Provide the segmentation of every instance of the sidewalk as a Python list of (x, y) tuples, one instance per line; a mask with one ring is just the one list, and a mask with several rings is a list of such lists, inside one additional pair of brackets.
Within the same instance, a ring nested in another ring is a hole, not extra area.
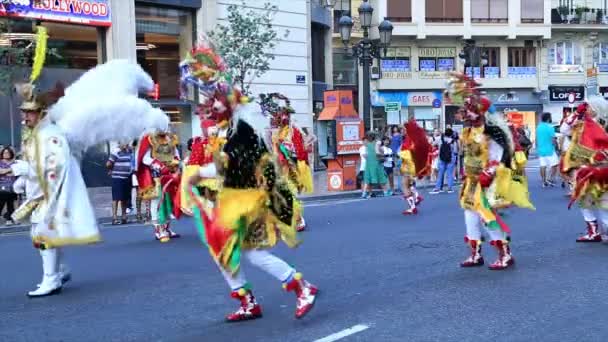
[[(101, 224), (105, 224), (111, 222), (112, 212), (111, 187), (88, 188), (89, 197), (95, 210), (95, 214)], [(302, 201), (315, 201), (327, 199), (332, 199), (353, 198), (360, 195), (360, 191), (338, 192), (329, 192), (327, 188), (326, 172), (324, 171), (314, 173), (315, 192), (311, 194), (301, 196)], [(0, 234), (14, 232), (23, 231), (28, 225), (24, 223), (18, 225), (6, 226), (3, 219), (0, 219)]]

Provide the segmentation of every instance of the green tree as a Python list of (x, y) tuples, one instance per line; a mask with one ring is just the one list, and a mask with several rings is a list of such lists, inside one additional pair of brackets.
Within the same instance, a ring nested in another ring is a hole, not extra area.
[[(272, 24), (273, 17), (279, 8), (269, 3), (265, 3), (263, 9), (256, 10), (250, 9), (245, 12), (246, 4), (244, 0), (241, 5), (230, 4), (227, 9), (228, 13), (226, 25), (219, 24), (208, 34), (214, 42), (219, 53), (225, 60), (235, 81), (241, 88), (244, 94), (249, 95), (251, 83), (270, 69), (270, 63), (274, 58), (273, 52), (279, 34)], [(284, 37), (288, 35), (290, 31), (286, 30)]]
[(21, 67), (29, 67), (31, 63), (34, 43), (30, 41), (22, 41), (12, 40), (7, 36), (11, 31), (11, 21), (5, 17), (0, 20), (0, 94), (5, 95), (9, 95), (13, 87), (13, 73)]

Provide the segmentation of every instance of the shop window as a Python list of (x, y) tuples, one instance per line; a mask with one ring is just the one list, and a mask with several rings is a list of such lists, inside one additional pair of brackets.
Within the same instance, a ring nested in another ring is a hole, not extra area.
[(333, 81), (334, 85), (349, 86), (356, 86), (358, 83), (358, 70), (357, 61), (356, 57), (348, 55), (343, 49), (335, 49), (333, 55)]
[(342, 16), (351, 16), (351, 0), (338, 0), (335, 5), (333, 13), (334, 21), (333, 29), (334, 27), (334, 33), (339, 33), (339, 21)]
[(504, 23), (508, 22), (508, 0), (471, 0), (471, 22), (500, 23)]
[(193, 13), (185, 10), (136, 5), (135, 14), (136, 23), (137, 55), (138, 62), (152, 77), (159, 86), (160, 99), (167, 98), (175, 99), (179, 97), (179, 64), (181, 60), (192, 47), (193, 39)]
[(412, 22), (412, 5), (411, 0), (388, 0), (387, 7), (387, 15), (386, 19), (395, 22)]
[(578, 43), (571, 41), (563, 41), (554, 43), (549, 50), (549, 63), (557, 65), (582, 65), (582, 47)]
[(380, 62), (380, 66), (383, 78), (409, 78), (411, 70), (410, 55), (410, 47), (395, 47), (393, 48), (388, 48), (386, 55), (381, 58)]
[(521, 23), (544, 23), (544, 0), (521, 0)]
[[(87, 70), (93, 68), (99, 63), (101, 54), (98, 45), (98, 29), (94, 27), (47, 22), (42, 22), (38, 25), (46, 27), (49, 35), (47, 45), (48, 51), (45, 63), (45, 68), (62, 68), (82, 70)], [(21, 21), (13, 20), (9, 20), (8, 30), (9, 34), (14, 33), (22, 34), (23, 41), (13, 41), (13, 44), (28, 46), (35, 38), (37, 22), (27, 20)], [(3, 58), (1, 63), (8, 64), (12, 64), (9, 59)]]
[(463, 23), (463, 0), (426, 0), (425, 6), (426, 10), (426, 22), (448, 22)]

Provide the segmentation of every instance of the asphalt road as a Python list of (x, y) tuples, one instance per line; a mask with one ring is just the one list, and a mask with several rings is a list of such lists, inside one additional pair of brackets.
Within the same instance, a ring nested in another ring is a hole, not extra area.
[[(354, 333), (343, 341), (605, 341), (608, 335), (606, 322), (608, 273), (606, 269), (607, 244), (578, 244), (573, 241), (584, 228), (577, 210), (567, 211), (562, 189), (541, 189), (533, 184), (532, 189), (537, 211), (511, 210), (506, 218), (513, 230), (513, 252), (517, 262), (514, 268), (502, 272), (490, 271), (486, 268), (460, 269), (457, 264), (468, 255), (463, 241), (464, 223), (455, 194), (427, 195), (418, 217), (403, 217), (400, 213), (404, 202), (397, 197), (308, 204), (306, 215), (310, 229), (302, 235), (304, 242), (298, 249), (277, 248), (275, 253), (292, 263), (322, 290), (316, 307), (304, 320), (293, 319), (295, 300), (292, 293), (285, 293), (274, 279), (248, 264), (244, 265), (264, 312), (263, 319), (236, 324), (223, 323), (223, 316), (237, 306), (229, 297), (229, 290), (188, 221), (182, 221), (176, 228), (184, 237), (162, 246), (151, 239), (151, 231), (138, 226), (104, 230), (104, 244), (67, 249), (66, 253), (74, 278), (59, 296), (35, 299), (25, 298), (25, 292), (32, 289), (40, 278), (40, 259), (25, 235), (0, 236), (2, 275), (0, 279), (0, 341), (315, 341), (339, 332)], [(484, 253), (488, 262), (494, 261), (495, 253), (487, 246)]]

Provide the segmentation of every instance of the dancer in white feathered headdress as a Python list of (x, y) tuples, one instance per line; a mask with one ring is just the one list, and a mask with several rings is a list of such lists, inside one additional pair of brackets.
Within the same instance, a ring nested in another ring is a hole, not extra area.
[(89, 71), (67, 89), (59, 85), (48, 93), (36, 93), (34, 83), (41, 72), (44, 60), (47, 35), (45, 29), (41, 27), (38, 33), (33, 71), (29, 83), (17, 86), (23, 98), (21, 108), (26, 128), (23, 142), (24, 160), (16, 164), (10, 172), (25, 179), (25, 189), (15, 189), (26, 192), (26, 202), (14, 213), (13, 218), (18, 221), (29, 218), (32, 224), (31, 233), (34, 245), (41, 252), (43, 268), (43, 278), (38, 288), (28, 293), (29, 297), (39, 297), (59, 293), (64, 283), (71, 277), (62, 262), (61, 247), (72, 245), (95, 243), (101, 241), (96, 220), (76, 156), (88, 147), (109, 140), (134, 139), (147, 129), (168, 127), (168, 119), (165, 114), (137, 96), (139, 91), (149, 91), (152, 87), (151, 78), (136, 64), (125, 61), (113, 61)]

